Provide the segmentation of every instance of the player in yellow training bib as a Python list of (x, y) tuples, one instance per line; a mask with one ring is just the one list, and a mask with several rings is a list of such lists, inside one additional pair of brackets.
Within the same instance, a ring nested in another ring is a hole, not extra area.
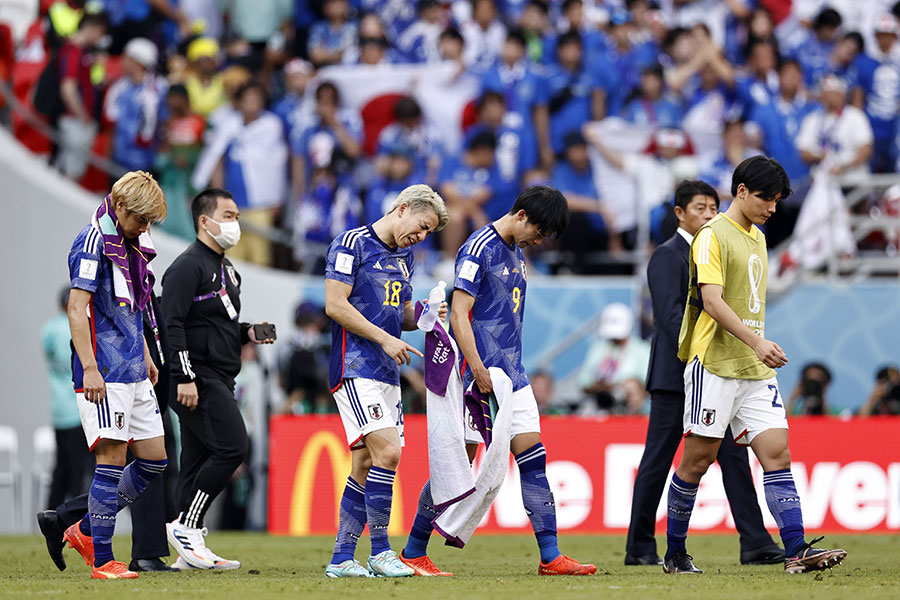
[(666, 573), (699, 573), (686, 549), (687, 531), (700, 479), (715, 460), (727, 426), (731, 426), (736, 443), (750, 446), (763, 467), (766, 502), (779, 528), (785, 551), (784, 572), (799, 573), (826, 569), (840, 563), (847, 554), (845, 550), (828, 550), (812, 547), (820, 538), (805, 542), (800, 502), (790, 469), (788, 425), (774, 370), (783, 366), (788, 360), (783, 350), (773, 341), (765, 339), (765, 311), (767, 268), (767, 251), (764, 233), (759, 229), (775, 212), (778, 201), (791, 195), (790, 183), (782, 166), (773, 159), (757, 156), (743, 161), (732, 174), (732, 205), (700, 228), (690, 247), (690, 287), (679, 339), (679, 358), (687, 363), (685, 374), (684, 453), (668, 489), (667, 548), (663, 568)]

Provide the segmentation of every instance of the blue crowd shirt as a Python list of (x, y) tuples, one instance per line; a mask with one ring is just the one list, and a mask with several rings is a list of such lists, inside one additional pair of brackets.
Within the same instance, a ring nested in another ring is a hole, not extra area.
[[(144, 342), (141, 310), (133, 312), (130, 306), (120, 304), (115, 298), (112, 269), (117, 268), (103, 253), (103, 240), (99, 230), (88, 224), (76, 237), (69, 254), (68, 261), (71, 287), (89, 292), (94, 295), (89, 306), (91, 340), (99, 371), (106, 383), (136, 383), (148, 378), (144, 359)], [(72, 366), (75, 391), (83, 391), (83, 369), (81, 361), (75, 352)]]
[[(474, 298), (470, 319), (478, 352), (486, 368), (495, 367), (502, 369), (512, 380), (514, 392), (529, 384), (522, 362), (522, 325), (524, 312), (527, 276), (524, 255), (519, 246), (506, 244), (493, 225), (489, 224), (473, 233), (457, 253), (454, 288), (466, 292)], [(465, 359), (461, 356), (463, 377), (466, 387), (474, 379)]]
[(856, 80), (854, 84), (865, 91), (865, 111), (870, 120), (873, 132), (875, 138), (880, 140), (893, 139), (896, 132), (897, 118), (900, 113), (900, 66), (894, 61), (879, 61), (865, 55), (856, 58)]
[(788, 102), (778, 95), (768, 104), (756, 106), (750, 114), (750, 120), (757, 122), (762, 130), (766, 153), (782, 165), (791, 181), (796, 181), (809, 176), (809, 166), (802, 160), (794, 142), (804, 118), (816, 108), (816, 104), (810, 101), (804, 95), (797, 95), (793, 102)]
[(638, 98), (633, 100), (626, 105), (622, 112), (622, 117), (632, 123), (641, 126), (679, 127), (683, 116), (680, 106), (668, 97), (664, 96), (658, 100), (652, 102)]
[[(582, 69), (576, 72), (570, 72), (555, 64), (548, 66), (545, 78), (545, 93), (539, 103), (549, 106), (550, 134), (552, 150), (559, 155), (564, 151), (564, 137), (568, 132), (580, 131), (582, 124), (592, 119), (592, 92), (600, 87), (597, 79), (592, 72)], [(566, 93), (569, 98), (563, 98)]]
[[(348, 301), (370, 322), (392, 336), (399, 338), (402, 330), (405, 303), (413, 299), (410, 278), (414, 269), (412, 249), (391, 248), (377, 236), (371, 224), (346, 231), (333, 240), (327, 252), (325, 277), (352, 286)], [(386, 354), (380, 345), (368, 339), (348, 331), (333, 320), (329, 372), (329, 382), (332, 393), (342, 385), (343, 379), (354, 378), (372, 379), (392, 385), (400, 385), (399, 368), (395, 360)]]
[[(577, 171), (567, 160), (561, 160), (556, 163), (552, 172), (550, 180), (550, 186), (556, 188), (564, 194), (571, 193), (595, 199), (600, 202), (595, 183), (594, 177), (590, 166), (583, 171)], [(599, 233), (607, 231), (607, 227), (602, 215), (595, 213), (588, 213), (587, 218), (592, 229)]]

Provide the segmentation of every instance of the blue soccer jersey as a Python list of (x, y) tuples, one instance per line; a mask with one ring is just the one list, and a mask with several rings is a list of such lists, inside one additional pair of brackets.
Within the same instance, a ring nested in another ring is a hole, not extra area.
[[(514, 392), (529, 384), (522, 362), (522, 324), (524, 311), (527, 275), (523, 252), (519, 246), (506, 244), (493, 225), (489, 224), (472, 234), (458, 252), (456, 260), (454, 288), (468, 293), (475, 299), (470, 318), (478, 352), (485, 366), (501, 368), (512, 380)], [(473, 378), (471, 371), (463, 360), (463, 375), (467, 387)]]
[[(400, 338), (402, 330), (405, 303), (413, 298), (410, 280), (413, 269), (413, 254), (411, 249), (391, 248), (376, 235), (371, 224), (344, 232), (332, 241), (327, 252), (326, 278), (342, 282), (353, 287), (348, 300), (366, 319), (392, 336)], [(379, 344), (350, 332), (333, 321), (329, 376), (331, 391), (335, 392), (346, 378), (367, 378), (399, 386), (399, 368), (394, 359), (385, 353)]]
[[(103, 239), (99, 230), (89, 225), (80, 232), (74, 242), (68, 258), (71, 287), (87, 291), (94, 295), (89, 306), (92, 343), (99, 371), (106, 383), (136, 383), (148, 378), (144, 360), (144, 345), (142, 315), (141, 311), (132, 312), (131, 307), (117, 301), (114, 292), (112, 269), (117, 268), (103, 253)], [(83, 390), (83, 367), (76, 352), (73, 359), (73, 381), (76, 391)]]

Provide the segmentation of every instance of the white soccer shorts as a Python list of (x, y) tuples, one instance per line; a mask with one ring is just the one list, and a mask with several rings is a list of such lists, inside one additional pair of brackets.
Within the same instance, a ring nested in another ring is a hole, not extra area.
[(401, 441), (401, 448), (405, 445), (404, 437), (403, 414), (400, 386), (384, 383), (376, 380), (363, 378), (345, 378), (339, 389), (333, 393), (344, 427), (349, 447), (354, 450), (365, 446), (364, 436), (375, 431), (392, 428), (396, 428)]
[(684, 435), (690, 434), (723, 439), (727, 428), (730, 424), (735, 442), (747, 447), (758, 434), (770, 429), (788, 429), (784, 406), (775, 377), (764, 380), (751, 380), (720, 377), (707, 371), (698, 360), (694, 359), (685, 369), (684, 375), (685, 387)]
[(106, 397), (101, 403), (96, 404), (86, 400), (83, 393), (76, 394), (78, 408), (87, 443), (92, 451), (101, 438), (128, 442), (164, 436), (163, 425), (155, 392), (149, 378), (137, 383), (106, 383)]
[[(511, 436), (527, 433), (540, 433), (540, 415), (531, 385), (528, 385), (518, 390), (513, 392), (510, 400), (513, 410), (511, 426)], [(466, 444), (483, 444), (482, 436), (477, 430), (467, 408), (465, 414), (466, 425), (465, 430)]]

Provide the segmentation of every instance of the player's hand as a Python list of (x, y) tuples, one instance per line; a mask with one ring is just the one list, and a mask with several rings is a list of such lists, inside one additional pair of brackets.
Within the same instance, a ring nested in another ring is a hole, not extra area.
[(482, 366), (480, 369), (472, 369), (476, 384), (481, 392), (484, 394), (488, 394), (493, 391), (493, 387), (491, 378), (488, 369)]
[(196, 409), (199, 397), (195, 382), (191, 382), (187, 383), (181, 383), (177, 385), (177, 401), (192, 411)]
[(383, 351), (396, 361), (398, 365), (410, 364), (411, 359), (409, 353), (413, 353), (421, 357), (425, 356), (414, 347), (398, 338), (392, 336), (387, 340), (381, 344)]
[(84, 371), (83, 380), (84, 396), (87, 401), (97, 404), (102, 403), (106, 395), (105, 382), (97, 367), (93, 367)]
[(447, 317), (448, 311), (448, 306), (447, 302), (442, 302), (438, 309), (438, 317), (441, 322), (445, 322)]
[(771, 368), (779, 368), (785, 365), (788, 361), (786, 355), (777, 343), (769, 340), (761, 339), (754, 349), (760, 360), (767, 366)]
[(159, 371), (155, 364), (152, 360), (148, 360), (150, 361), (146, 361), (147, 373), (148, 378), (152, 385), (155, 387), (157, 384), (159, 376)]

